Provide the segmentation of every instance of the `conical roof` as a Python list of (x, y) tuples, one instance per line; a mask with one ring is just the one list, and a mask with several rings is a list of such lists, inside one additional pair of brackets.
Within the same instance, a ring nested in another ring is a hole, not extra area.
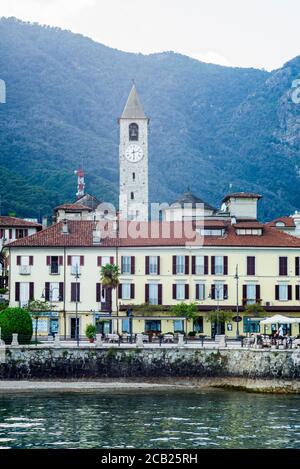
[(195, 208), (197, 204), (203, 204), (205, 209), (207, 210), (216, 211), (216, 208), (215, 208), (198, 197), (194, 195), (191, 191), (188, 191), (184, 193), (171, 204), (177, 204), (184, 208), (184, 204), (192, 204), (192, 208)]
[(121, 118), (130, 119), (147, 119), (141, 104), (135, 85), (133, 85), (126, 103), (125, 107), (121, 116)]

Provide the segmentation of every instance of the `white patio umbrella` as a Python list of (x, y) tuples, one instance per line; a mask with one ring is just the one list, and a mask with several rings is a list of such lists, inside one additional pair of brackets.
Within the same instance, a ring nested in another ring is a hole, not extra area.
[(273, 316), (265, 319), (260, 322), (260, 324), (264, 325), (273, 324), (287, 324), (300, 323), (300, 318), (292, 318), (280, 315), (275, 315)]

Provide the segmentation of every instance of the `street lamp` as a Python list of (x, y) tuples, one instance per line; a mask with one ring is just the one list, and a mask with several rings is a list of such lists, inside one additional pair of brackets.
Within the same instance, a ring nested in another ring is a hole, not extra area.
[(236, 332), (237, 339), (238, 339), (240, 335), (239, 328), (239, 289), (239, 278), (238, 269), (238, 265), (236, 265), (236, 270), (235, 277), (234, 277), (236, 281), (236, 319), (237, 323)]
[[(215, 297), (217, 300), (217, 310), (216, 308), (217, 314), (217, 335), (221, 334), (220, 333), (219, 324), (219, 319), (220, 303), (219, 305), (220, 297), (220, 293), (221, 291), (224, 292), (224, 286), (225, 285), (221, 284), (214, 285), (215, 293)], [(210, 293), (209, 297), (212, 298), (212, 293)], [(224, 296), (223, 299), (225, 299)]]
[(130, 343), (132, 343), (133, 327), (133, 311), (132, 309), (128, 309), (127, 311), (127, 315), (129, 319), (129, 323), (130, 337)]
[(78, 264), (76, 264), (75, 269), (75, 286), (76, 286), (75, 290), (76, 312), (76, 316), (75, 335), (77, 343), (77, 347), (79, 347), (79, 332), (78, 313), (78, 280), (80, 277), (79, 269), (78, 268)]

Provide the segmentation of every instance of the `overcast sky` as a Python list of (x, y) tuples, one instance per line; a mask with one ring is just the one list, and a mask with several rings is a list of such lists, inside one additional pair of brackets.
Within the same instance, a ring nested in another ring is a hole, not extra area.
[(300, 28), (300, 0), (294, 0), (0, 0), (0, 16), (15, 16), (21, 19), (56, 26), (86, 35), (103, 44), (126, 51), (147, 53), (171, 50), (188, 55), (203, 61), (235, 66), (265, 68), (269, 70), (280, 67), (287, 61), (300, 54), (299, 32)]

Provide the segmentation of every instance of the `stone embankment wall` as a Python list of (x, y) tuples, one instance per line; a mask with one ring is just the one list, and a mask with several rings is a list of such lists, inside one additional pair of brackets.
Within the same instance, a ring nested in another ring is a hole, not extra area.
[(45, 348), (21, 347), (7, 347), (0, 363), (0, 379), (45, 379), (114, 378), (138, 378), (187, 377), (196, 378), (219, 377), (240, 377), (252, 379), (274, 379), (289, 380), (300, 379), (300, 351), (289, 350), (285, 351), (277, 350), (270, 351), (241, 349), (237, 350), (219, 349), (212, 350), (204, 349), (165, 348), (157, 349), (121, 348), (116, 347), (106, 348), (82, 348), (78, 349), (49, 347)]

